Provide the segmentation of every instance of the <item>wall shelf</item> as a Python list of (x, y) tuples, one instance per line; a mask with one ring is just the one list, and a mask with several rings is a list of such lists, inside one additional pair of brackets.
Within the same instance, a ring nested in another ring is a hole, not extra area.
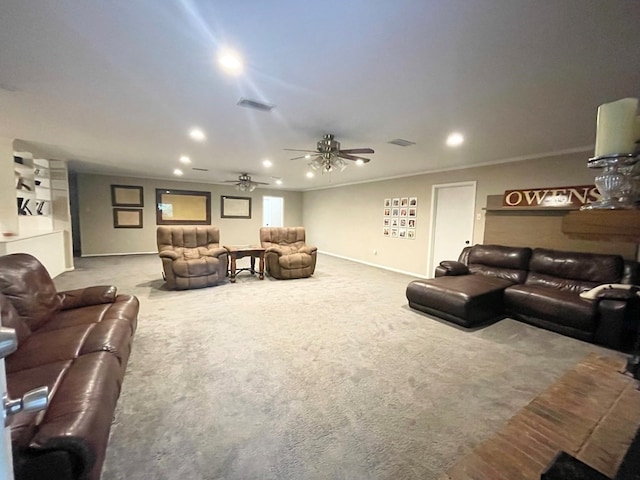
[(593, 240), (627, 242), (640, 244), (640, 210), (599, 210), (579, 211), (571, 212), (563, 218), (562, 227), (562, 232), (571, 238)]

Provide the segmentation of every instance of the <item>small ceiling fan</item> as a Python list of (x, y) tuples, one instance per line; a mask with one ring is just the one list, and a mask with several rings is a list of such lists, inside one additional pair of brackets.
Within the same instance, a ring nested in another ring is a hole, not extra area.
[(330, 172), (336, 169), (341, 171), (345, 169), (347, 164), (343, 159), (354, 161), (358, 163), (368, 163), (370, 159), (359, 156), (361, 154), (371, 154), (375, 151), (370, 148), (340, 149), (340, 142), (336, 141), (333, 134), (325, 134), (322, 140), (317, 143), (316, 151), (310, 150), (283, 149), (287, 151), (304, 152), (309, 152), (305, 155), (290, 159), (295, 160), (302, 158), (311, 159), (309, 164), (313, 169)]
[(258, 185), (268, 185), (270, 183), (253, 181), (251, 178), (251, 176), (246, 173), (241, 173), (237, 180), (227, 180), (223, 182), (228, 183), (236, 183), (236, 189), (240, 191), (250, 192), (254, 190)]

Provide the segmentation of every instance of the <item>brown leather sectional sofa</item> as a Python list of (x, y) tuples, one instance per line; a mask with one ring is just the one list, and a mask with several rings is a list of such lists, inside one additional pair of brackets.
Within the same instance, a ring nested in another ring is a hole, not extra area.
[(16, 480), (73, 479), (99, 480), (116, 403), (119, 396), (136, 326), (139, 307), (137, 298), (127, 295), (119, 295), (114, 286), (95, 286), (58, 293), (46, 269), (32, 256), (25, 254), (14, 254), (0, 257), (0, 312), (2, 325), (16, 330), (19, 348), (5, 359), (9, 398), (20, 398), (28, 391), (41, 386), (48, 386), (48, 407), (42, 412), (21, 412), (9, 417)]
[(603, 284), (640, 284), (640, 263), (625, 260), (620, 256), (558, 251), (538, 248), (534, 249), (491, 245), (476, 245), (464, 249), (457, 261), (443, 261), (436, 269), (436, 278), (410, 282), (405, 292), (411, 307), (466, 327), (472, 327), (504, 317), (509, 317), (569, 336), (620, 350), (630, 350), (638, 333), (640, 318), (640, 303), (636, 296), (630, 299), (600, 298), (589, 300), (579, 297), (581, 293)]

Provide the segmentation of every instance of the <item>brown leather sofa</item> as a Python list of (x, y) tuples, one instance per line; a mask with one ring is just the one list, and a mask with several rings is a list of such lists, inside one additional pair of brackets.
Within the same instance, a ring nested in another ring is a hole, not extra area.
[(18, 341), (18, 349), (6, 358), (7, 387), (10, 398), (21, 398), (27, 391), (43, 386), (48, 387), (48, 405), (43, 412), (21, 412), (7, 418), (12, 442), (15, 480), (78, 480), (82, 479), (99, 480), (105, 455), (112, 419), (121, 388), (136, 326), (139, 303), (136, 297), (118, 294), (114, 286), (95, 286), (58, 293), (46, 269), (36, 258), (26, 254), (12, 254), (0, 257), (0, 313), (3, 326), (15, 329)]
[(508, 316), (559, 333), (619, 350), (629, 350), (637, 334), (640, 322), (640, 307), (637, 298), (626, 299), (600, 298), (589, 300), (579, 297), (581, 293), (603, 284), (638, 284), (640, 280), (640, 263), (624, 260), (621, 256), (511, 247), (496, 245), (476, 245), (464, 249), (457, 261), (443, 261), (436, 269), (436, 278), (411, 282), (407, 287), (406, 294), (410, 307), (439, 317), (466, 327), (472, 327)]
[(228, 262), (228, 251), (220, 245), (220, 235), (218, 227), (204, 226), (159, 226), (157, 230), (157, 244), (164, 271), (164, 277), (168, 288), (179, 290), (198, 288), (217, 285), (224, 280), (227, 274)]
[(308, 246), (305, 242), (305, 227), (261, 227), (260, 232), (261, 247), (265, 248), (265, 267), (268, 274), (277, 279), (292, 279), (309, 277), (314, 274), (318, 249), (314, 246)]

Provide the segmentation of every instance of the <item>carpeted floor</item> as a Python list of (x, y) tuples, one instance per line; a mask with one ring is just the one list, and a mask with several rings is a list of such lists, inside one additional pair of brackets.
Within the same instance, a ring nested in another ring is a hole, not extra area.
[(409, 309), (403, 292), (411, 277), (320, 254), (315, 275), (308, 279), (280, 281), (239, 274), (237, 283), (198, 290), (174, 292), (163, 289), (160, 260), (154, 255), (76, 258), (76, 270), (55, 278), (59, 290), (99, 284), (115, 284), (121, 292), (137, 295), (141, 302), (139, 325), (115, 418), (102, 480), (179, 480), (432, 479), (497, 429), (531, 399), (590, 351), (606, 352), (601, 348), (508, 319), (477, 331), (467, 331)]

